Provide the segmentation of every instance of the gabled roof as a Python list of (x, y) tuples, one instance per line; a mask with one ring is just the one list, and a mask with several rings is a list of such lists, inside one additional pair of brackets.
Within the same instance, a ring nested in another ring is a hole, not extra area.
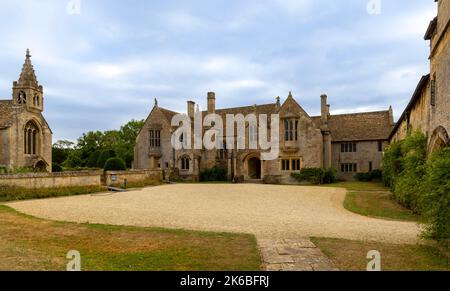
[(11, 117), (13, 112), (12, 109), (12, 101), (10, 100), (0, 100), (0, 129), (2, 128), (6, 128), (11, 126)]
[[(387, 140), (392, 129), (391, 119), (389, 110), (386, 111), (382, 111), (358, 113), (351, 114), (333, 115), (329, 116), (328, 125), (331, 132), (332, 142), (364, 141)], [(316, 116), (311, 118), (318, 127), (321, 123), (321, 116)]]
[(169, 124), (171, 123), (172, 119), (175, 115), (180, 114), (178, 113), (161, 107), (157, 107), (163, 114), (167, 120)]

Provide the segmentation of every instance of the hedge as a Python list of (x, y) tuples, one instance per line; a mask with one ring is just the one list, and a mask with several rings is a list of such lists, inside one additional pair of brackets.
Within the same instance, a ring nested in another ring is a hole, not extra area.
[(108, 159), (116, 157), (116, 153), (112, 150), (105, 150), (100, 153), (100, 154), (97, 161), (97, 167), (100, 168), (104, 168), (106, 163)]
[(125, 163), (122, 159), (115, 157), (107, 160), (104, 167), (104, 171), (122, 171), (126, 170), (126, 165)]
[(203, 182), (214, 182), (227, 181), (227, 172), (224, 168), (215, 166), (217, 167), (210, 168), (205, 170), (200, 173), (200, 181)]
[(318, 168), (305, 168), (296, 173), (292, 173), (291, 176), (299, 182), (307, 182), (313, 184), (330, 184), (335, 182), (336, 180), (336, 170), (333, 168), (326, 169)]
[(447, 148), (437, 152), (427, 158), (427, 139), (425, 135), (418, 132), (409, 135), (405, 140), (400, 142), (391, 144), (385, 153), (383, 160), (383, 180), (387, 186), (391, 187), (395, 198), (399, 203), (419, 214), (423, 216), (425, 227), (423, 233), (424, 237), (430, 238), (440, 241), (447, 241), (450, 237), (450, 149)]

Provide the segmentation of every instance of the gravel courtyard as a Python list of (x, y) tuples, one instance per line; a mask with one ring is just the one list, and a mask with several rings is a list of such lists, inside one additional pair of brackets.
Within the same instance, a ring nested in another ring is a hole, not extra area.
[(416, 223), (392, 221), (369, 218), (351, 213), (343, 208), (343, 203), (346, 193), (346, 189), (314, 187), (280, 186), (249, 184), (232, 185), (224, 184), (177, 184), (160, 186), (122, 193), (88, 195), (8, 203), (8, 205), (21, 212), (35, 216), (54, 220), (121, 225), (150, 226), (198, 230), (253, 233), (259, 238), (282, 237), (308, 237), (313, 236), (378, 241), (396, 243), (417, 243), (419, 229)]

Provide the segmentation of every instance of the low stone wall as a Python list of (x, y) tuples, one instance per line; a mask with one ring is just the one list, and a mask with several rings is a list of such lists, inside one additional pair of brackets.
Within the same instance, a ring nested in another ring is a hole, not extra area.
[[(10, 174), (0, 174), (0, 186), (12, 186), (30, 189), (35, 188), (55, 188), (62, 187), (85, 186), (96, 186), (118, 184), (123, 184), (125, 179), (130, 183), (135, 182), (139, 182), (151, 179), (162, 182), (163, 176), (162, 170), (132, 170), (130, 171), (116, 171), (112, 172), (94, 171), (60, 172), (62, 173), (32, 173)], [(115, 178), (115, 182), (112, 181), (113, 177)]]
[(139, 182), (147, 180), (151, 180), (162, 181), (163, 179), (163, 172), (160, 170), (131, 170), (129, 171), (109, 171), (105, 173), (104, 183), (107, 185), (111, 185), (116, 184), (123, 185), (126, 179), (127, 183)]
[(45, 173), (33, 173), (11, 174), (6, 174), (0, 175), (0, 185), (12, 186), (31, 189), (32, 188), (55, 188), (60, 187), (83, 186), (101, 186), (101, 177), (104, 173), (100, 171), (82, 171), (80, 172)]

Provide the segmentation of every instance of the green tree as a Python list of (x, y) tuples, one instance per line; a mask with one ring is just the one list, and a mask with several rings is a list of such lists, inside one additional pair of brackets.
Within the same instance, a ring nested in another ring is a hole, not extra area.
[(60, 140), (56, 142), (55, 142), (52, 147), (52, 161), (58, 164), (61, 164), (66, 160), (70, 153), (73, 149), (75, 144), (73, 142), (65, 140)]

